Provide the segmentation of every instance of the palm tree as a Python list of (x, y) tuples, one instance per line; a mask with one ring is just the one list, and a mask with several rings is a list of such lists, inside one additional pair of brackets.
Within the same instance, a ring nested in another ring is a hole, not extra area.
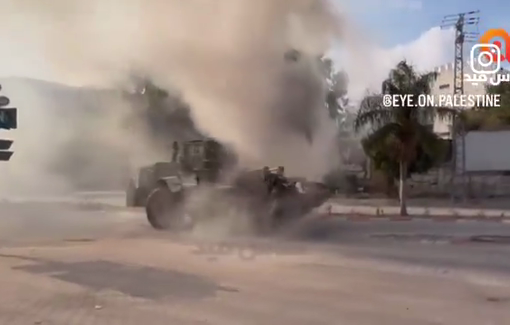
[[(357, 132), (369, 128), (370, 132), (364, 139), (363, 143), (365, 150), (370, 151), (384, 150), (398, 162), (400, 214), (407, 215), (406, 197), (407, 199), (406, 181), (410, 164), (416, 159), (419, 149), (431, 152), (437, 150), (437, 142), (438, 138), (433, 132), (430, 126), (435, 116), (444, 118), (454, 113), (454, 109), (446, 108), (424, 107), (408, 107), (404, 106), (392, 107), (385, 107), (382, 102), (382, 94), (368, 96), (362, 101), (353, 126)], [(430, 94), (432, 85), (438, 75), (434, 72), (419, 74), (404, 59), (390, 73), (388, 78), (382, 84), (382, 93), (393, 95), (411, 95), (416, 98), (421, 94)]]

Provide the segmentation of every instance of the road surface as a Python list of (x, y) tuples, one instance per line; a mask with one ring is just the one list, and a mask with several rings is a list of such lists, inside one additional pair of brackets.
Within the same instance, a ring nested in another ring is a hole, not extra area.
[(510, 317), (510, 246), (502, 243), (474, 243), (457, 239), (480, 235), (510, 236), (510, 225), (491, 222), (442, 223), (422, 220), (401, 222), (381, 221), (357, 222), (339, 219), (312, 219), (293, 228), (277, 239), (206, 239), (154, 231), (147, 226), (140, 212), (124, 209), (109, 209), (95, 205), (68, 205), (27, 201), (1, 204), (0, 231), (0, 324), (237, 324), (364, 324), (415, 325), (446, 324), (451, 325), (507, 324)]

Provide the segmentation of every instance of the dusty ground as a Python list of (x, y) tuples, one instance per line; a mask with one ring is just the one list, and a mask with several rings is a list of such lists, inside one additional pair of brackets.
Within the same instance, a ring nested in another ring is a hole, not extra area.
[(253, 261), (243, 261), (234, 256), (214, 259), (192, 254), (189, 248), (163, 241), (142, 239), (104, 241), (61, 247), (14, 248), (4, 250), (0, 258), (2, 297), (0, 301), (0, 323), (5, 324), (139, 324), (144, 322), (152, 324), (433, 324), (506, 324), (510, 316), (510, 286), (491, 278), (453, 276), (387, 268), (378, 269), (376, 265), (359, 264), (348, 258), (321, 256), (285, 256), (258, 258)]
[[(357, 223), (341, 220), (323, 220), (295, 231), (292, 240), (229, 240), (228, 250), (210, 252), (197, 239), (153, 231), (146, 225), (142, 215), (132, 212), (62, 209), (57, 205), (26, 204), (4, 207), (0, 223), (3, 246), (0, 250), (0, 324), (222, 324), (352, 324), (397, 325), (446, 324), (451, 325), (510, 324), (510, 267), (507, 262), (510, 251), (506, 245), (451, 244), (421, 240), (403, 241), (370, 237), (375, 234), (410, 234), (427, 233), (436, 235), (490, 233), (510, 236), (510, 226), (506, 224), (484, 223), (451, 224), (406, 222), (402, 223), (381, 222)], [(241, 247), (256, 250), (259, 254), (253, 258), (240, 257)]]

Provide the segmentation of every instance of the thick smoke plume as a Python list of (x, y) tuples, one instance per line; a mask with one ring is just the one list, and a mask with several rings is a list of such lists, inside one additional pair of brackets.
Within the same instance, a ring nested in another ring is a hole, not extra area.
[[(111, 87), (125, 81), (134, 73), (148, 77), (164, 89), (177, 89), (191, 108), (191, 117), (201, 132), (232, 146), (245, 166), (285, 165), (289, 173), (312, 177), (322, 176), (331, 167), (335, 132), (334, 125), (324, 107), (325, 89), (323, 70), (317, 57), (328, 51), (332, 40), (339, 35), (341, 21), (326, 1), (315, 0), (90, 0), (1, 0), (0, 5), (0, 19), (5, 27), (0, 36), (9, 38), (13, 43), (23, 44), (42, 63), (25, 72), (70, 85), (79, 86)], [(284, 55), (290, 49), (297, 49), (301, 54), (296, 61), (285, 60)], [(123, 114), (117, 106), (115, 112)]]

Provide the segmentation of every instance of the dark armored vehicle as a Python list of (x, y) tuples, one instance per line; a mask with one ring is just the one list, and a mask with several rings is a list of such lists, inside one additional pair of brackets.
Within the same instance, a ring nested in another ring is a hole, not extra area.
[(200, 192), (201, 184), (193, 185), (186, 184), (184, 180), (176, 178), (169, 181), (162, 181), (158, 183), (159, 187), (150, 194), (147, 201), (146, 212), (149, 223), (156, 229), (167, 229), (180, 230), (194, 226), (201, 222), (217, 217), (221, 217), (226, 214), (237, 213), (240, 218), (247, 218), (251, 228), (260, 233), (266, 233), (279, 229), (283, 226), (306, 215), (326, 201), (330, 196), (330, 192), (323, 184), (287, 178), (280, 172), (284, 169), (272, 170), (266, 167), (262, 169), (240, 172), (234, 179), (227, 183), (221, 184), (217, 183), (207, 188), (204, 200), (204, 192)]
[(225, 178), (225, 171), (231, 171), (236, 161), (234, 156), (215, 140), (197, 140), (184, 143), (182, 149), (172, 162), (161, 162), (140, 169), (137, 182), (133, 179), (127, 192), (127, 206), (145, 206), (148, 221), (156, 229), (182, 230), (194, 226), (203, 221), (236, 211), (240, 216), (247, 217), (254, 229), (261, 232), (271, 231), (292, 220), (298, 219), (322, 204), (330, 195), (329, 190), (321, 183), (308, 182), (304, 179), (293, 179), (285, 176), (283, 167), (271, 169), (267, 167), (261, 169), (237, 171)]
[(224, 147), (214, 140), (210, 139), (204, 140), (195, 140), (182, 143), (182, 148), (179, 148), (177, 142), (174, 148), (174, 161), (168, 162), (158, 162), (152, 165), (143, 167), (138, 170), (137, 177), (130, 179), (126, 193), (126, 205), (129, 207), (142, 207), (146, 206), (147, 198), (152, 191), (158, 187), (158, 181), (172, 179), (173, 183), (175, 178), (182, 180), (192, 180), (197, 183), (201, 182), (206, 183), (214, 183), (218, 181), (223, 171), (235, 163), (235, 158)]

